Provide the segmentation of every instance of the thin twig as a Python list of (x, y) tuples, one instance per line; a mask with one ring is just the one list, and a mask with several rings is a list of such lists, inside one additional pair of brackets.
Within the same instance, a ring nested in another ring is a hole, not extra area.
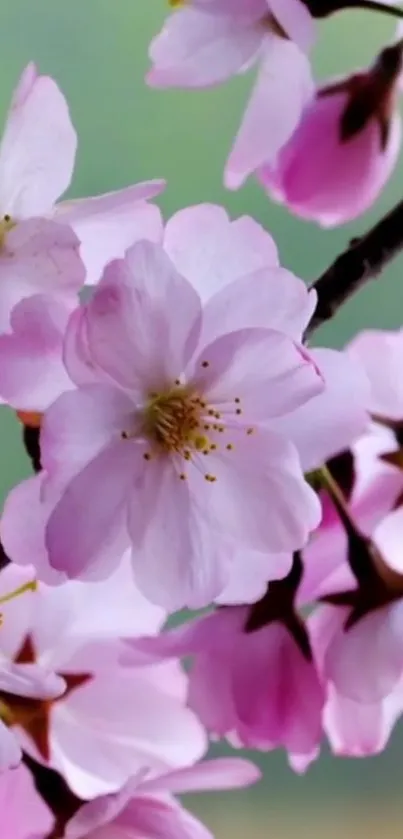
[(316, 290), (318, 297), (318, 305), (306, 332), (306, 337), (310, 337), (314, 331), (334, 317), (342, 305), (369, 281), (378, 277), (386, 266), (398, 255), (403, 248), (403, 200), (365, 235), (352, 241), (349, 246), (311, 287)]

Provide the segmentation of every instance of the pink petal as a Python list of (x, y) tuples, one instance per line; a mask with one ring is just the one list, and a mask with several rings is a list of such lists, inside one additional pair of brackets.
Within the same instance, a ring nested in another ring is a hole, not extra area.
[(45, 699), (53, 699), (63, 694), (66, 687), (64, 680), (59, 676), (51, 672), (48, 672), (37, 664), (18, 664), (8, 663), (5, 667), (4, 663), (0, 665), (0, 690), (19, 696), (25, 697)]
[(301, 341), (303, 333), (312, 315), (316, 305), (316, 294), (308, 291), (305, 284), (286, 269), (266, 267), (236, 279), (209, 299), (204, 309), (201, 343), (207, 344), (214, 340), (218, 335), (251, 327), (269, 328), (281, 332), (297, 341)]
[(206, 489), (198, 498), (199, 506), (210, 516), (211, 524), (225, 533), (225, 537), (254, 550), (264, 552), (285, 552), (298, 549), (306, 543), (309, 534), (318, 524), (321, 514), (320, 501), (304, 480), (296, 451), (292, 445), (282, 437), (260, 427), (252, 436), (232, 431), (228, 438), (233, 444), (235, 450), (210, 452), (208, 470), (218, 478), (213, 484), (205, 482)]
[(403, 331), (365, 330), (357, 335), (348, 347), (348, 353), (362, 365), (368, 376), (371, 389), (368, 399), (368, 409), (373, 414), (400, 420), (403, 416), (403, 385), (401, 379), (401, 366), (403, 355)]
[[(65, 572), (69, 578), (79, 577), (84, 574), (96, 579), (106, 577), (117, 563), (127, 543), (125, 527), (125, 510), (128, 494), (136, 473), (136, 461), (128, 451), (125, 440), (112, 443), (104, 449), (70, 481), (50, 515), (46, 529), (46, 543), (50, 564), (57, 570)], [(142, 458), (142, 451), (137, 457)]]
[[(66, 575), (51, 568), (45, 544), (45, 525), (53, 504), (45, 502), (42, 497), (43, 474), (39, 474), (16, 485), (7, 496), (1, 519), (1, 541), (8, 556), (12, 559), (13, 563), (23, 566), (33, 566), (38, 578), (50, 584), (56, 584), (65, 581)], [(17, 606), (13, 602), (13, 612)]]
[(373, 536), (375, 544), (381, 554), (382, 558), (388, 566), (399, 574), (403, 573), (402, 531), (403, 523), (403, 510), (401, 506), (386, 515), (380, 522), (376, 528)]
[(119, 789), (137, 771), (146, 767), (155, 774), (192, 763), (201, 757), (207, 746), (204, 730), (196, 717), (182, 702), (165, 690), (162, 675), (158, 687), (153, 679), (149, 680), (147, 670), (106, 669), (83, 687), (70, 694), (67, 701), (55, 704), (53, 722), (53, 763), (64, 775), (72, 789), (84, 799)]
[(92, 361), (98, 365), (122, 386), (131, 390), (141, 388), (149, 392), (172, 383), (181, 373), (197, 342), (201, 310), (199, 297), (190, 284), (179, 275), (161, 247), (149, 242), (136, 243), (127, 253), (124, 260), (111, 263), (106, 269), (101, 283), (88, 306), (87, 337)]
[(0, 392), (6, 402), (16, 409), (28, 411), (42, 412), (64, 391), (71, 388), (72, 384), (62, 360), (63, 335), (71, 309), (65, 303), (54, 298), (43, 295), (36, 295), (19, 302), (12, 311), (10, 321), (12, 333), (0, 335)]
[(367, 703), (377, 702), (393, 690), (403, 674), (403, 655), (402, 632), (403, 611), (400, 602), (387, 606), (369, 614), (347, 631), (340, 631), (334, 638), (327, 651), (325, 661), (325, 673), (340, 694), (355, 701)]
[(259, 780), (261, 774), (258, 768), (250, 761), (238, 758), (219, 758), (200, 762), (194, 766), (171, 772), (159, 778), (141, 783), (140, 788), (148, 793), (168, 791), (175, 794), (239, 788), (243, 788)]
[(272, 162), (294, 131), (301, 117), (303, 109), (313, 93), (313, 88), (308, 59), (293, 42), (273, 35), (267, 37), (258, 78), (225, 169), (225, 185), (230, 189), (238, 189), (248, 176), (255, 171), (265, 162)]
[(13, 218), (20, 219), (48, 214), (57, 199), (69, 186), (73, 171), (77, 140), (65, 98), (56, 84), (49, 76), (38, 76), (29, 64), (24, 72), (12, 102), (0, 148), (0, 205), (2, 214), (8, 214)]
[[(129, 529), (133, 545), (133, 560), (137, 582), (143, 594), (153, 602), (173, 612), (185, 606), (196, 608), (207, 605), (220, 593), (226, 582), (228, 556), (225, 550), (220, 550), (220, 542), (197, 507), (197, 499), (193, 495), (193, 485), (179, 479), (179, 475), (169, 460), (147, 463), (140, 491), (132, 494)], [(145, 510), (152, 510), (152, 517), (145, 520)], [(205, 483), (200, 475), (200, 482)]]
[(169, 16), (162, 30), (151, 44), (149, 54), (153, 65), (147, 76), (147, 83), (155, 87), (168, 87), (175, 86), (189, 88), (210, 86), (224, 81), (240, 71), (255, 58), (262, 40), (261, 30), (253, 21), (248, 25), (244, 20), (228, 15), (208, 15), (194, 8), (184, 8)]
[(301, 0), (269, 0), (270, 9), (276, 20), (284, 30), (292, 41), (294, 41), (301, 50), (308, 51), (312, 45), (315, 39), (315, 23), (310, 13), (306, 4)]
[(280, 432), (293, 441), (299, 452), (303, 468), (305, 472), (318, 468), (329, 458), (349, 447), (365, 431), (369, 423), (368, 404), (369, 384), (364, 370), (344, 353), (328, 349), (313, 349), (311, 354), (322, 374), (325, 386), (322, 392), (287, 415), (270, 421), (270, 427)]
[(160, 209), (146, 202), (160, 193), (165, 185), (163, 181), (154, 181), (137, 185), (96, 197), (64, 202), (55, 208), (55, 218), (71, 225), (81, 241), (81, 255), (87, 270), (86, 283), (91, 284), (98, 282), (107, 263), (113, 259), (122, 258), (126, 250), (137, 241), (144, 239), (157, 242), (162, 239), (163, 228)]
[[(0, 772), (15, 767), (17, 767), (21, 760), (22, 755), (20, 747), (14, 734), (11, 730), (4, 725), (4, 724), (0, 719)], [(26, 839), (25, 833), (21, 839)], [(3, 777), (1, 774), (0, 781), (0, 785)], [(0, 797), (1, 795), (1, 785), (0, 787)]]
[(63, 300), (71, 301), (80, 289), (85, 279), (85, 270), (78, 253), (79, 247), (79, 240), (70, 228), (52, 221), (37, 219), (33, 219), (20, 223), (7, 234), (0, 261), (0, 333), (8, 330), (12, 308), (23, 298), (42, 293), (60, 296)]
[(325, 711), (324, 723), (325, 729), (332, 751), (337, 755), (361, 758), (381, 753), (385, 749), (394, 726), (401, 715), (403, 698), (401, 684), (395, 691), (380, 702), (372, 704), (366, 704), (349, 699), (338, 694), (331, 685), (328, 701)]
[(202, 823), (177, 803), (154, 797), (138, 796), (129, 806), (127, 811), (117, 820), (117, 824), (136, 831), (138, 836), (146, 836), (150, 839), (213, 839), (212, 835)]
[(164, 239), (164, 248), (179, 272), (191, 282), (203, 301), (222, 289), (232, 282), (263, 268), (269, 269), (278, 267), (278, 253), (274, 241), (264, 228), (251, 218), (246, 215), (231, 222), (225, 209), (219, 206), (210, 204), (203, 204), (180, 210), (167, 222)]
[(241, 548), (235, 551), (231, 562), (229, 582), (224, 590), (215, 601), (221, 605), (238, 605), (257, 602), (266, 592), (268, 582), (284, 578), (291, 569), (292, 561), (292, 554), (277, 554), (261, 553)]
[(188, 372), (189, 378), (197, 389), (203, 393), (208, 404), (225, 409), (235, 418), (236, 399), (240, 398), (242, 406), (242, 424), (248, 425), (258, 420), (270, 421), (271, 417), (281, 416), (298, 407), (324, 390), (323, 381), (319, 371), (306, 349), (296, 343), (282, 333), (269, 329), (256, 328), (239, 330), (220, 337), (201, 351), (199, 356), (193, 363), (193, 370)]
[[(50, 833), (54, 824), (54, 818), (50, 810), (36, 790), (31, 773), (22, 763), (18, 768), (0, 775), (0, 800), (1, 826), (4, 837), (12, 837), (12, 839), (40, 839)], [(16, 749), (17, 745), (11, 732), (8, 736), (13, 739)], [(3, 752), (1, 744), (0, 754)]]
[(64, 484), (112, 442), (121, 440), (123, 431), (131, 425), (134, 406), (130, 399), (121, 391), (108, 385), (94, 384), (61, 395), (45, 414), (41, 431), (41, 455), (42, 465), (51, 479), (55, 478), (55, 482)]

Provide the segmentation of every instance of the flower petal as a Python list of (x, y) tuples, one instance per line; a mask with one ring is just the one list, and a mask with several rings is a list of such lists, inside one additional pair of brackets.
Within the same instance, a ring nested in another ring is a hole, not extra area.
[(262, 164), (274, 161), (278, 153), (290, 137), (298, 124), (305, 106), (314, 91), (308, 59), (292, 41), (272, 35), (267, 37), (257, 81), (225, 169), (225, 185), (230, 189), (238, 189), (249, 175), (258, 169)]
[(232, 221), (223, 207), (211, 204), (202, 204), (180, 210), (166, 224), (164, 240), (164, 248), (179, 272), (193, 284), (203, 302), (232, 282), (261, 269), (278, 267), (278, 255), (277, 248), (270, 234), (252, 218), (245, 216)]
[(113, 259), (122, 258), (126, 250), (137, 241), (144, 239), (159, 242), (162, 238), (163, 227), (160, 210), (155, 206), (145, 202), (159, 194), (164, 188), (164, 181), (153, 181), (136, 185), (100, 196), (61, 203), (55, 209), (54, 218), (71, 225), (81, 241), (80, 253), (87, 270), (86, 283), (91, 284), (97, 283), (107, 263)]
[(179, 275), (161, 247), (149, 242), (140, 242), (128, 250), (124, 260), (112, 262), (107, 268), (101, 282), (88, 306), (87, 332), (88, 344), (92, 361), (123, 387), (131, 390), (141, 388), (147, 393), (172, 384), (184, 368), (195, 347), (198, 338), (201, 309), (199, 297), (190, 284)]
[(25, 70), (14, 94), (0, 148), (0, 202), (1, 214), (9, 214), (12, 218), (21, 219), (48, 214), (57, 199), (69, 186), (73, 171), (77, 139), (71, 120), (67, 103), (60, 89), (50, 77), (37, 75), (34, 67), (31, 63)]
[(259, 49), (262, 39), (260, 28), (256, 26), (254, 21), (249, 25), (245, 25), (245, 21), (230, 15), (214, 15), (206, 14), (194, 8), (184, 8), (170, 15), (161, 31), (151, 44), (149, 52), (153, 65), (147, 76), (147, 83), (155, 87), (167, 87), (176, 86), (188, 88), (203, 87), (220, 83), (231, 77), (254, 59)]

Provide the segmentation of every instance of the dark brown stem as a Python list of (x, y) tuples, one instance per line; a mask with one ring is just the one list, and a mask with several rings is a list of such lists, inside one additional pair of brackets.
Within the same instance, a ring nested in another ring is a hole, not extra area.
[(316, 290), (318, 297), (318, 305), (306, 333), (306, 337), (310, 337), (315, 330), (333, 318), (343, 304), (358, 291), (369, 281), (378, 277), (391, 260), (395, 258), (403, 248), (403, 200), (365, 235), (352, 241), (349, 246), (311, 287)]
[(375, 0), (304, 0), (314, 18), (321, 18), (326, 17), (335, 12), (347, 9), (360, 9), (377, 12), (399, 18), (403, 18), (403, 11), (391, 5), (384, 4)]

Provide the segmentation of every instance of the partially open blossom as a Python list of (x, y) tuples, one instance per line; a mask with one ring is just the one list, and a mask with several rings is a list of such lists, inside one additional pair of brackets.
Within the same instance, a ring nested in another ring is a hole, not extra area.
[[(66, 100), (54, 80), (47, 76), (39, 75), (34, 64), (30, 63), (23, 72), (13, 96), (0, 148), (0, 241), (3, 249), (16, 251), (17, 262), (19, 249), (23, 247), (26, 260), (28, 244), (27, 234), (21, 239), (25, 226), (21, 223), (28, 219), (42, 219), (38, 232), (43, 231), (44, 242), (38, 241), (38, 234), (31, 245), (43, 250), (57, 243), (57, 226), (43, 220), (53, 218), (57, 221), (72, 227), (77, 235), (73, 239), (77, 248), (81, 242), (81, 255), (85, 263), (89, 283), (98, 280), (106, 261), (121, 254), (138, 238), (155, 238), (158, 234), (160, 223), (159, 209), (145, 202), (160, 192), (164, 185), (162, 181), (153, 181), (94, 198), (67, 202), (56, 206), (56, 202), (70, 184), (73, 172), (77, 141)], [(21, 282), (28, 272), (25, 265), (19, 270)], [(4, 305), (1, 301), (1, 313), (4, 318)], [(39, 286), (33, 293), (45, 290)], [(60, 236), (65, 236), (62, 226)], [(19, 301), (14, 292), (14, 302)], [(37, 273), (42, 270), (39, 263)], [(29, 284), (29, 275), (25, 279)]]
[(268, 160), (274, 160), (279, 150), (289, 138), (298, 123), (304, 107), (312, 94), (312, 83), (308, 59), (305, 54), (315, 36), (312, 18), (301, 0), (236, 0), (235, 4), (226, 0), (193, 0), (172, 13), (161, 32), (153, 41), (150, 48), (150, 57), (153, 65), (147, 77), (149, 85), (160, 87), (202, 88), (222, 83), (232, 76), (243, 72), (257, 62), (259, 66), (258, 77), (226, 167), (225, 181), (228, 188), (239, 188), (248, 175)]
[(29, 771), (23, 764), (17, 768), (0, 774), (0, 835), (6, 839), (47, 839), (54, 825), (54, 818), (48, 807), (35, 789), (34, 781)]
[(128, 652), (122, 661), (137, 663), (173, 657), (191, 656), (188, 702), (214, 737), (227, 737), (234, 745), (264, 750), (282, 747), (288, 752), (290, 763), (296, 771), (302, 772), (318, 754), (322, 735), (322, 715), (325, 693), (310, 646), (309, 636), (301, 619), (293, 608), (294, 591), (300, 582), (296, 562), (286, 579), (270, 585), (266, 595), (253, 606), (223, 608), (189, 622), (178, 628), (166, 631), (156, 638), (135, 639), (129, 642)]
[(186, 769), (163, 774), (149, 781), (147, 769), (132, 778), (122, 790), (116, 794), (103, 797), (84, 805), (67, 825), (64, 839), (105, 839), (123, 836), (127, 839), (163, 839), (212, 839), (210, 832), (175, 800), (172, 794), (236, 788), (249, 786), (259, 778), (259, 770), (249, 761), (235, 758), (210, 760)]
[[(21, 597), (3, 605), (3, 624), (0, 634), (0, 654), (7, 663), (4, 680), (0, 676), (0, 707), (10, 734), (15, 734), (24, 750), (37, 760), (58, 770), (78, 797), (89, 798), (119, 789), (133, 773), (146, 765), (152, 774), (187, 765), (202, 756), (207, 745), (204, 730), (191, 711), (185, 707), (187, 684), (185, 676), (176, 664), (127, 668), (120, 665), (120, 636), (134, 637), (144, 631), (156, 632), (164, 617), (163, 612), (145, 601), (134, 586), (127, 558), (105, 585), (73, 583), (51, 588), (39, 583), (28, 604)], [(18, 689), (9, 675), (35, 671), (46, 666), (53, 680), (61, 683), (63, 693), (52, 701), (41, 702), (42, 696), (49, 699), (50, 694)], [(32, 570), (9, 566), (0, 574), (0, 587), (8, 589), (31, 574)]]
[(312, 101), (307, 105), (302, 118), (292, 137), (280, 152), (274, 164), (269, 155), (266, 165), (261, 168), (258, 177), (269, 193), (282, 202), (293, 212), (305, 218), (314, 220), (327, 227), (342, 224), (358, 216), (372, 205), (392, 173), (398, 158), (401, 142), (401, 123), (397, 102), (398, 86), (402, 65), (402, 51), (403, 41), (383, 49), (374, 65), (369, 69), (321, 86)]

